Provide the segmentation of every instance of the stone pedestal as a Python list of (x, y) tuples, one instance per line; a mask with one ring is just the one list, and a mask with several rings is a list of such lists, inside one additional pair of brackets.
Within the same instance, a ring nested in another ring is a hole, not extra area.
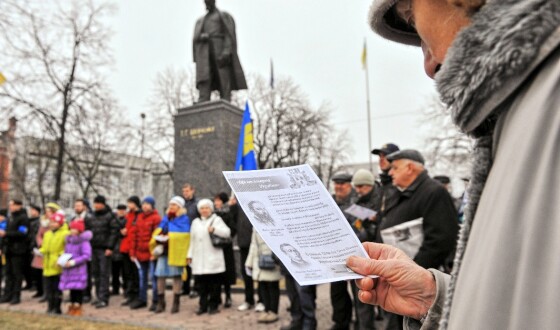
[(234, 170), (243, 111), (228, 102), (221, 100), (196, 104), (192, 106), (180, 109), (174, 119), (175, 133), (174, 191), (177, 195), (181, 195), (182, 185), (188, 182), (196, 187), (196, 196), (200, 198), (211, 197), (215, 194), (222, 191), (229, 193), (231, 190), (221, 172), (225, 170)]

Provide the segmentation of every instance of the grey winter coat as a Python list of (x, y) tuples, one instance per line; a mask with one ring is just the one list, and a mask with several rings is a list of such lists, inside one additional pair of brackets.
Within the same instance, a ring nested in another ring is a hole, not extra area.
[[(436, 77), (443, 100), (450, 105), (455, 123), (465, 131), (478, 138), (480, 143), (474, 153), (479, 155), (473, 171), (481, 185), (471, 189), (482, 193), (474, 196), (474, 220), (458, 244), (458, 260), (461, 264), (456, 280), (433, 270), (438, 288), (436, 301), (421, 329), (447, 328), (452, 329), (557, 329), (560, 323), (560, 314), (557, 310), (560, 305), (560, 206), (560, 67), (560, 0), (489, 0), (473, 18), (472, 24), (460, 33), (449, 51), (441, 72)], [(448, 299), (450, 314), (442, 313), (447, 287), (454, 284), (453, 299)], [(407, 326), (417, 328), (420, 324), (408, 319)], [(484, 147), (485, 134), (490, 142)]]

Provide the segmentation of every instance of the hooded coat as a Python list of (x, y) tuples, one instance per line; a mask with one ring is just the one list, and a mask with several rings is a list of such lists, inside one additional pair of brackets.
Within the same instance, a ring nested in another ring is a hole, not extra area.
[(153, 233), (158, 227), (161, 221), (161, 217), (156, 209), (148, 213), (143, 212), (139, 214), (135, 225), (130, 227), (131, 230), (127, 233), (130, 235), (130, 246), (129, 255), (138, 259), (138, 261), (143, 262), (149, 261), (151, 256), (150, 247), (150, 242)]
[[(442, 100), (449, 105), (455, 124), (476, 139), (468, 205), (465, 214), (465, 223), (461, 230), (452, 278), (432, 269), (437, 288), (436, 299), (423, 324), (422, 329), (556, 329), (560, 323), (560, 315), (557, 310), (560, 303), (560, 260), (557, 255), (560, 250), (560, 207), (560, 161), (560, 2), (556, 0), (502, 0), (487, 2), (472, 18), (472, 23), (458, 34), (436, 79)], [(420, 326), (419, 322), (408, 320), (406, 325), (413, 329)]]
[(74, 266), (70, 268), (65, 268), (62, 273), (59, 284), (59, 290), (84, 290), (87, 286), (88, 273), (87, 270), (87, 262), (91, 259), (92, 251), (90, 243), (92, 236), (91, 231), (85, 231), (77, 236), (69, 235), (66, 238), (66, 244), (64, 252), (72, 255), (71, 259), (74, 263)]
[(43, 276), (46, 277), (61, 275), (62, 269), (57, 263), (59, 257), (64, 253), (66, 237), (67, 237), (69, 233), (68, 224), (63, 224), (60, 228), (55, 231), (49, 230), (45, 233), (40, 251), (43, 256)]

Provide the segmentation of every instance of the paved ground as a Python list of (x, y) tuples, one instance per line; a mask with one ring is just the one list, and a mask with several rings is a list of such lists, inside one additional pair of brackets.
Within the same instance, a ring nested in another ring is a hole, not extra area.
[[(142, 326), (148, 328), (183, 329), (215, 329), (242, 330), (279, 329), (282, 325), (289, 324), (290, 318), (287, 309), (289, 302), (285, 294), (281, 294), (279, 315), (280, 321), (267, 325), (257, 323), (258, 314), (254, 310), (243, 312), (236, 311), (236, 307), (242, 303), (244, 296), (240, 293), (234, 293), (232, 297), (234, 304), (233, 308), (225, 309), (221, 307), (220, 313), (211, 316), (207, 314), (200, 316), (194, 315), (199, 299), (190, 299), (186, 296), (181, 297), (181, 311), (177, 314), (170, 314), (171, 292), (167, 291), (166, 295), (168, 307), (165, 313), (157, 314), (149, 312), (147, 308), (133, 311), (126, 307), (119, 306), (124, 299), (120, 296), (112, 296), (108, 308), (98, 310), (88, 304), (84, 308), (84, 319), (90, 320)], [(317, 295), (317, 308), (318, 329), (328, 329), (332, 326), (331, 317), (331, 310), (328, 285), (319, 285)], [(30, 299), (33, 292), (24, 291), (21, 304), (14, 306), (4, 304), (0, 305), (0, 310), (21, 311), (35, 313), (44, 313), (46, 309), (46, 304), (39, 304), (36, 299)], [(67, 305), (63, 304), (65, 310)], [(104, 328), (100, 323), (100, 328)]]

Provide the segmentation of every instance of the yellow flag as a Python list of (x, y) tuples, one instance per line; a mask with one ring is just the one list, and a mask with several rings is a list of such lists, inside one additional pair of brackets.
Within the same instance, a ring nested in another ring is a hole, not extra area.
[(366, 42), (364, 41), (363, 49), (361, 57), (362, 65), (363, 69), (366, 69), (367, 67), (367, 51)]
[(1, 85), (6, 82), (6, 79), (4, 75), (0, 72), (0, 85)]

